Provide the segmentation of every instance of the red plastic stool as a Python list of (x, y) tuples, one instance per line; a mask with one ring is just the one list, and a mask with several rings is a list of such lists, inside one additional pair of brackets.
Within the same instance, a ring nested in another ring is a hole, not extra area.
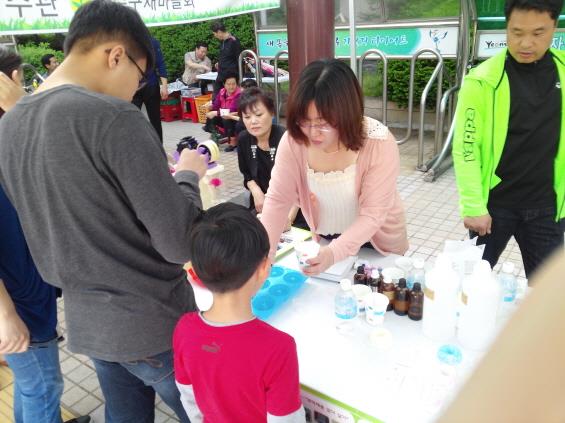
[(197, 108), (195, 102), (194, 97), (185, 97), (181, 97), (182, 116), (182, 120), (192, 120), (193, 123), (199, 123)]

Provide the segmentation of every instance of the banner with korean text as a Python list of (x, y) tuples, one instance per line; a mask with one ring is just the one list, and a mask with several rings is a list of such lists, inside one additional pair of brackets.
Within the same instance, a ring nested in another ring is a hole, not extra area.
[[(445, 57), (456, 57), (457, 50), (458, 28), (454, 26), (443, 27), (417, 28), (413, 27), (399, 28), (359, 28), (356, 32), (356, 52), (358, 56), (370, 49), (379, 49), (391, 57), (408, 57), (418, 50), (424, 48), (437, 50)], [(279, 50), (288, 50), (288, 37), (286, 31), (258, 31), (258, 49), (260, 57), (273, 58)], [(349, 57), (351, 41), (349, 31), (344, 29), (335, 29), (335, 56), (342, 58)]]
[[(196, 22), (280, 7), (280, 0), (114, 0), (137, 10), (148, 26), (158, 26)], [(0, 0), (0, 35), (34, 34), (43, 33), (66, 32), (74, 13), (83, 4), (90, 0)]]

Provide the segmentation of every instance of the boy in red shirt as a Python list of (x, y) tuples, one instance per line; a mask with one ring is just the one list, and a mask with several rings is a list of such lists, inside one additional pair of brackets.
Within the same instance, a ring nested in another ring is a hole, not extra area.
[(260, 288), (270, 273), (269, 244), (267, 233), (259, 221), (245, 208), (229, 202), (210, 208), (193, 226), (190, 244), (193, 268), (202, 282), (214, 294), (214, 302), (209, 311), (186, 313), (178, 323), (173, 338), (175, 377), (181, 393), (181, 400), (192, 423), (200, 422), (291, 423), (306, 421), (301, 402), (296, 347), (292, 337), (255, 318), (251, 309), (251, 299)]

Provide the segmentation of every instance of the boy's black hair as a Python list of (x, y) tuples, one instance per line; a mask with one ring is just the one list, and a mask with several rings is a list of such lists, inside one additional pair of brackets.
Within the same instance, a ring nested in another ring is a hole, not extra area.
[(0, 72), (5, 73), (11, 80), (13, 71), (19, 69), (22, 64), (22, 59), (20, 55), (13, 50), (6, 47), (0, 45)]
[(201, 47), (203, 47), (208, 48), (208, 44), (207, 43), (202, 41), (198, 41), (197, 43), (196, 41), (196, 45), (195, 49), (197, 49)]
[(44, 68), (45, 66), (45, 69), (47, 65), (50, 65), (50, 60), (52, 57), (56, 57), (52, 54), (46, 54), (41, 57), (41, 62)]
[(242, 118), (242, 114), (248, 112), (252, 112), (255, 107), (257, 103), (262, 103), (272, 116), (275, 114), (275, 107), (274, 102), (271, 96), (266, 93), (261, 88), (257, 87), (252, 87), (243, 91), (239, 99), (238, 106), (238, 111), (240, 118)]
[[(0, 45), (0, 71), (7, 75), (12, 80), (12, 74), (14, 70), (18, 70), (22, 64), (22, 59), (20, 55), (13, 50), (6, 47)], [(0, 119), (5, 112), (0, 107)]]
[(263, 260), (267, 258), (269, 251), (269, 240), (266, 230), (257, 218), (245, 207), (232, 203), (223, 203), (209, 209), (198, 218), (193, 225), (189, 243), (192, 265), (197, 275), (202, 282), (211, 292), (224, 293), (239, 289), (249, 280)]
[(118, 40), (124, 43), (130, 55), (135, 59), (146, 58), (147, 62), (146, 70), (153, 69), (155, 60), (150, 34), (137, 11), (132, 8), (110, 0), (93, 0), (81, 6), (75, 14), (70, 24), (68, 33), (64, 43), (64, 49), (66, 56), (76, 47), (84, 53), (103, 43), (114, 40)]
[(505, 4), (505, 15), (506, 21), (508, 21), (513, 10), (523, 10), (528, 11), (533, 10), (539, 12), (548, 12), (553, 20), (557, 23), (560, 14), (563, 7), (563, 0), (507, 0)]
[(211, 24), (211, 31), (214, 33), (219, 32), (217, 31), (226, 32), (226, 29), (224, 24), (220, 21), (216, 21)]
[(248, 78), (248, 79), (243, 80), (240, 85), (240, 86), (243, 90), (248, 89), (254, 87), (258, 87), (258, 85), (255, 79)]

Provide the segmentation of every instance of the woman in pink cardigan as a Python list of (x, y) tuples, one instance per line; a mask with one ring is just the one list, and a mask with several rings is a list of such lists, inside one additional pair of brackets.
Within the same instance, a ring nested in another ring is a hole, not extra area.
[(215, 132), (214, 125), (224, 128), (224, 137), (227, 137), (229, 144), (225, 149), (226, 152), (234, 151), (237, 145), (237, 141), (235, 129), (238, 118), (238, 110), (239, 98), (241, 94), (241, 90), (237, 82), (237, 74), (228, 74), (225, 79), (224, 86), (219, 92), (215, 99), (209, 106), (209, 110), (206, 115), (206, 125), (202, 128), (207, 132)]
[(303, 273), (311, 276), (321, 273), (334, 263), (357, 253), (368, 242), (382, 254), (394, 253), (402, 255), (408, 248), (404, 210), (396, 185), (399, 168), (399, 151), (394, 137), (384, 125), (373, 119), (364, 116), (364, 103), (362, 91), (354, 74), (346, 63), (333, 59), (313, 62), (304, 69), (289, 98), (287, 118), (287, 131), (281, 140), (263, 210), (261, 219), (269, 235), (273, 257), (281, 234), (286, 226), (289, 211), (294, 204), (300, 207), (310, 228), (316, 235), (332, 240), (328, 246), (321, 247), (318, 256), (310, 260)]

